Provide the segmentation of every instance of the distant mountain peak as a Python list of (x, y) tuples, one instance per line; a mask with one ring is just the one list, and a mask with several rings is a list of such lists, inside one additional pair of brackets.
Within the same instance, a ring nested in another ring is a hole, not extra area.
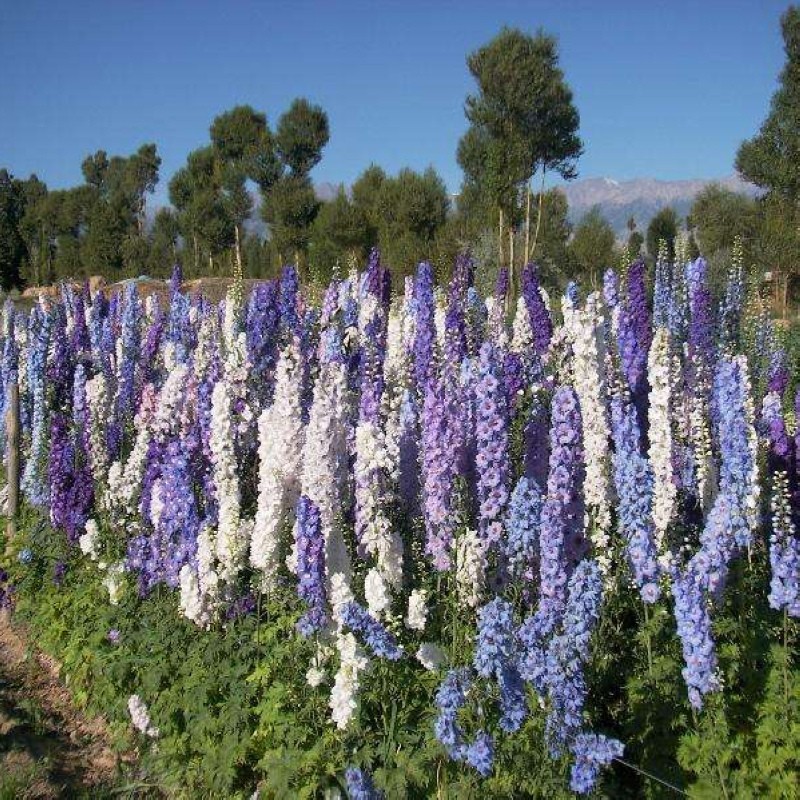
[(569, 220), (574, 223), (592, 208), (598, 206), (602, 214), (609, 222), (620, 239), (628, 237), (627, 222), (633, 216), (640, 231), (644, 231), (654, 215), (666, 207), (673, 207), (680, 217), (685, 217), (698, 193), (711, 184), (716, 183), (727, 189), (750, 196), (757, 196), (757, 188), (743, 181), (736, 175), (724, 177), (711, 179), (664, 180), (651, 177), (642, 177), (620, 180), (609, 177), (591, 177), (565, 184), (558, 187), (566, 194), (569, 207)]

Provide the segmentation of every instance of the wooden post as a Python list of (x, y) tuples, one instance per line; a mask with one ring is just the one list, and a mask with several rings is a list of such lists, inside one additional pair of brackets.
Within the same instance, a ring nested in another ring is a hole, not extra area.
[(8, 492), (7, 501), (7, 521), (6, 532), (8, 545), (16, 534), (16, 528), (19, 497), (20, 478), (19, 471), (19, 389), (18, 384), (15, 380), (8, 388), (8, 396), (9, 404), (6, 416), (7, 477)]

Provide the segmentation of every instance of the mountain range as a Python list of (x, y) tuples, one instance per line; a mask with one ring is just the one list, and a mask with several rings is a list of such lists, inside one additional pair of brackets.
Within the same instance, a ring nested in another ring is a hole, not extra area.
[(644, 232), (653, 216), (665, 207), (672, 206), (680, 218), (684, 218), (689, 212), (697, 194), (712, 183), (716, 183), (727, 189), (750, 196), (756, 196), (758, 192), (756, 187), (743, 181), (736, 174), (728, 177), (713, 179), (694, 179), (669, 181), (650, 178), (638, 178), (620, 181), (605, 177), (580, 180), (559, 187), (566, 195), (569, 208), (568, 215), (571, 222), (575, 223), (594, 206), (598, 206), (601, 212), (611, 225), (620, 239), (628, 236), (627, 225), (629, 218), (633, 217), (639, 230)]
[[(607, 177), (587, 178), (558, 186), (566, 195), (569, 207), (568, 218), (575, 225), (593, 206), (599, 206), (601, 212), (611, 225), (619, 239), (624, 239), (628, 237), (627, 223), (630, 217), (634, 217), (638, 229), (644, 232), (653, 216), (667, 206), (673, 207), (680, 218), (684, 218), (689, 212), (697, 194), (713, 182), (730, 190), (754, 197), (758, 192), (757, 188), (743, 181), (736, 174), (721, 178), (707, 179), (661, 180), (647, 177), (624, 180), (616, 180)], [(319, 183), (314, 186), (318, 198), (325, 201), (334, 199), (340, 187), (331, 183)]]

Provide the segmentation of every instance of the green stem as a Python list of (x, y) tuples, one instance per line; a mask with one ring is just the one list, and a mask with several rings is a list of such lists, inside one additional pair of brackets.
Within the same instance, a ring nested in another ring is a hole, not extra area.
[(649, 615), (648, 604), (643, 602), (644, 607), (645, 629), (645, 639), (648, 667), (648, 675), (651, 679), (653, 666), (652, 661), (652, 651), (650, 633)]

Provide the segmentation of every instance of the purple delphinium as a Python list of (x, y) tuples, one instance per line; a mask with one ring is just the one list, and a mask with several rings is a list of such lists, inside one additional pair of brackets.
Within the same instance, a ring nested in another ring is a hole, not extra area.
[(117, 414), (120, 421), (124, 426), (126, 421), (132, 421), (135, 405), (135, 368), (139, 358), (140, 338), (140, 323), (142, 315), (142, 310), (135, 282), (130, 281), (125, 284), (121, 337), (122, 352), (119, 368), (119, 389), (117, 397)]
[(278, 309), (283, 330), (283, 338), (288, 339), (299, 334), (300, 320), (298, 313), (298, 304), (299, 282), (297, 271), (294, 266), (287, 265), (283, 268), (280, 279), (278, 301)]
[(703, 391), (709, 375), (713, 374), (716, 354), (715, 349), (715, 331), (716, 325), (713, 313), (713, 300), (707, 285), (705, 263), (702, 258), (686, 266), (689, 288), (690, 318), (688, 335), (689, 369), (689, 385), (697, 391)]
[(537, 266), (531, 263), (523, 267), (521, 278), (522, 295), (528, 312), (536, 350), (540, 357), (546, 356), (553, 333), (553, 324), (549, 313), (546, 307), (540, 291)]
[(622, 366), (638, 411), (642, 415), (641, 407), (647, 392), (647, 378), (646, 371), (648, 354), (652, 337), (650, 314), (648, 307), (646, 283), (646, 268), (643, 261), (638, 261), (630, 266), (627, 276), (627, 294), (626, 301), (622, 307), (619, 322), (619, 347)]
[(433, 284), (432, 266), (427, 262), (422, 262), (418, 267), (414, 290), (415, 328), (414, 351), (414, 373), (418, 393), (423, 396), (435, 370), (434, 358), (435, 338)]
[(508, 483), (509, 479), (509, 418), (505, 392), (501, 380), (496, 351), (491, 343), (487, 342), (480, 349), (478, 378), (475, 387), (475, 424), (477, 483), (477, 494), (479, 506), (479, 532), (485, 543), (487, 551), (497, 547), (503, 537), (503, 521), (509, 497)]
[(250, 380), (252, 391), (259, 400), (261, 405), (265, 405), (272, 400), (272, 379), (277, 359), (277, 341), (280, 316), (278, 305), (278, 283), (273, 280), (255, 287), (250, 296), (248, 302), (245, 327), (249, 362), (251, 371)]
[(325, 543), (321, 527), (319, 509), (307, 496), (301, 496), (297, 505), (296, 542), (297, 555), (298, 595), (309, 608), (298, 622), (296, 627), (303, 637), (308, 637), (324, 628), (328, 620), (326, 609), (325, 568)]
[[(178, 586), (181, 567), (195, 558), (200, 521), (185, 440), (177, 439), (154, 449), (152, 478), (146, 494), (143, 489), (142, 514), (149, 522), (151, 531), (131, 540), (128, 550), (128, 563), (130, 568), (139, 571), (140, 593), (145, 596), (154, 586), (162, 582), (173, 588)], [(158, 513), (154, 520), (152, 515), (157, 509)]]
[(612, 400), (612, 426), (615, 449), (613, 459), (615, 483), (618, 497), (618, 527), (627, 544), (627, 552), (637, 586), (645, 603), (656, 602), (660, 594), (658, 583), (660, 573), (654, 539), (654, 528), (652, 516), (653, 476), (649, 463), (640, 452), (640, 434), (634, 407), (616, 395)]
[(524, 434), (525, 449), (524, 454), (524, 473), (528, 479), (534, 481), (538, 486), (542, 487), (546, 485), (548, 475), (549, 455), (549, 431), (550, 421), (549, 408), (540, 396), (535, 396), (531, 404), (530, 415), (525, 427)]
[(770, 359), (768, 377), (768, 390), (780, 396), (782, 396), (788, 386), (790, 378), (790, 374), (787, 355), (785, 350), (781, 347), (777, 347), (771, 352)]
[(624, 745), (616, 739), (609, 738), (601, 734), (581, 733), (575, 739), (571, 746), (571, 751), (575, 759), (571, 771), (570, 789), (575, 792), (581, 794), (587, 794), (593, 790), (601, 769), (609, 764), (616, 758), (620, 758), (624, 752)]
[(119, 630), (115, 628), (111, 628), (108, 632), (106, 637), (110, 643), (115, 644), (119, 644), (121, 638), (121, 634)]
[(0, 566), (0, 610), (9, 609), (13, 608), (16, 590), (15, 586), (11, 583), (9, 573)]
[(445, 385), (434, 376), (429, 382), (424, 393), (421, 425), (422, 431), (421, 452), (423, 487), (423, 511), (426, 533), (426, 552), (431, 558), (435, 569), (443, 571), (449, 569), (451, 561), (451, 547), (455, 524), (451, 510), (452, 488), (456, 466), (451, 457), (449, 416), (446, 402)]
[(76, 454), (73, 435), (64, 412), (56, 411), (52, 417), (50, 432), (50, 459), (48, 472), (50, 492), (50, 515), (53, 525), (65, 531), (70, 542), (76, 542), (87, 519), (93, 496), (93, 487), (86, 463), (85, 452), (81, 459), (84, 469), (76, 470)]
[(67, 570), (67, 564), (61, 560), (55, 562), (53, 569), (53, 574), (52, 578), (54, 586), (60, 587), (63, 583)]
[(352, 601), (345, 604), (339, 612), (342, 624), (358, 635), (376, 656), (393, 661), (400, 659), (403, 653), (394, 636), (376, 619), (364, 608), (356, 602)]
[(619, 304), (619, 282), (617, 274), (613, 269), (610, 268), (605, 271), (603, 278), (603, 296), (605, 301), (609, 308), (613, 310)]
[(487, 320), (487, 312), (486, 305), (474, 286), (470, 286), (467, 290), (465, 315), (466, 321), (466, 335), (468, 351), (471, 356), (476, 356), (484, 339)]
[(352, 766), (345, 771), (345, 778), (349, 800), (380, 800), (384, 797), (384, 793), (375, 788), (370, 774), (365, 770)]

